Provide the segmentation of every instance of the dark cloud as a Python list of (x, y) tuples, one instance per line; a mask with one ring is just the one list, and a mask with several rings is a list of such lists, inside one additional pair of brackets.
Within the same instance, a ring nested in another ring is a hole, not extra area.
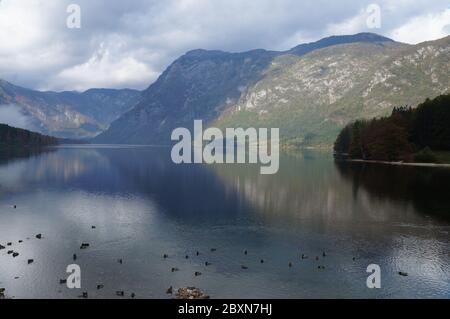
[[(0, 5), (0, 77), (15, 83), (33, 88), (58, 90), (71, 89), (81, 90), (91, 87), (125, 87), (146, 88), (170, 62), (186, 51), (197, 48), (243, 51), (256, 48), (277, 49), (287, 49), (305, 41), (311, 41), (334, 34), (351, 33), (370, 31), (393, 37), (398, 41), (417, 42), (444, 36), (448, 30), (448, 0), (427, 1), (423, 0), (384, 1), (358, 0), (327, 1), (323, 0), (306, 1), (292, 0), (174, 0), (146, 1), (67, 0), (59, 1), (37, 0), (3, 0)], [(81, 6), (81, 29), (68, 29), (66, 25), (66, 8), (72, 2)], [(368, 29), (365, 23), (367, 17), (366, 8), (371, 2), (381, 6), (381, 29)], [(419, 32), (413, 32), (418, 23), (429, 23), (433, 26)]]

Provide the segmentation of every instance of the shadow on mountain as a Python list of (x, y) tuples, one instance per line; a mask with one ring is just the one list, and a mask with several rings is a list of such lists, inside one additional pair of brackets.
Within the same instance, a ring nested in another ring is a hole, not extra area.
[(450, 197), (448, 191), (450, 188), (450, 169), (441, 168), (383, 165), (368, 163), (363, 163), (336, 161), (335, 164), (341, 176), (352, 183), (353, 192), (353, 196), (356, 197), (361, 189), (365, 190), (373, 196), (383, 200), (392, 200), (412, 204), (419, 213), (426, 215), (431, 215), (438, 218), (446, 220), (450, 220), (449, 208), (450, 206)]

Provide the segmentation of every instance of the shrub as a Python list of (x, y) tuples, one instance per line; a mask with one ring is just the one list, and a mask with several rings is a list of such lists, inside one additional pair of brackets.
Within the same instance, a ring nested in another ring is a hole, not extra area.
[(414, 155), (414, 161), (420, 163), (439, 163), (439, 161), (437, 157), (432, 151), (429, 147), (426, 147)]

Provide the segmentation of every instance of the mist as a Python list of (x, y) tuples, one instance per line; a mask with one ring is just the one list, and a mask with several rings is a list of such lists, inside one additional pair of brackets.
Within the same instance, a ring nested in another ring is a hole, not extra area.
[(0, 105), (0, 124), (7, 124), (14, 127), (25, 129), (31, 129), (31, 121), (29, 117), (25, 115), (19, 106), (12, 104)]

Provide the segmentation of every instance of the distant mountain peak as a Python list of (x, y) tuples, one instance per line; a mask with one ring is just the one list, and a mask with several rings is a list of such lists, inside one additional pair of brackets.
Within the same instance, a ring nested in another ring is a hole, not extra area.
[[(216, 50), (197, 49), (188, 52), (176, 60), (144, 91), (142, 100), (131, 110), (112, 123), (108, 129), (93, 140), (97, 143), (168, 144), (172, 130), (177, 127), (191, 128), (194, 119), (200, 119), (220, 127), (280, 127), (285, 141), (297, 145), (327, 144), (332, 140), (340, 127), (356, 117), (386, 115), (398, 101), (412, 104), (416, 101), (448, 89), (448, 58), (446, 47), (420, 51), (417, 55), (417, 47), (396, 42), (383, 36), (368, 32), (351, 35), (338, 35), (325, 38), (315, 42), (303, 44), (284, 52), (257, 50), (235, 53)], [(417, 90), (419, 80), (423, 88)]]
[(318, 40), (320, 41), (330, 39), (336, 39), (338, 38), (349, 41), (353, 40), (356, 42), (393, 42), (395, 41), (389, 38), (375, 33), (367, 32), (360, 32), (362, 33), (358, 33), (351, 35), (335, 35), (323, 38), (324, 39)]
[(227, 53), (226, 52), (219, 50), (215, 50), (199, 49), (195, 49), (189, 51), (184, 54), (184, 57), (198, 58), (202, 58), (216, 56), (222, 55)]
[(313, 42), (300, 44), (287, 51), (273, 51), (262, 49), (256, 49), (240, 52), (228, 52), (220, 50), (196, 49), (188, 51), (179, 58), (182, 59), (195, 59), (193, 60), (201, 59), (201, 60), (205, 59), (218, 58), (233, 55), (237, 56), (250, 55), (270, 55), (275, 56), (285, 54), (303, 55), (317, 49), (340, 44), (346, 44), (360, 42), (374, 43), (389, 42), (395, 42), (394, 40), (375, 33), (365, 32), (349, 35), (335, 35), (323, 38), (317, 41)]
[[(82, 138), (91, 137), (101, 132), (113, 121), (129, 110), (140, 100), (141, 92), (136, 90), (124, 89), (120, 90), (112, 89), (90, 89), (84, 92), (72, 91), (55, 92), (51, 91), (37, 91), (15, 85), (0, 78), (0, 110), (9, 114), (20, 114), (20, 119), (27, 123), (27, 129), (34, 130), (43, 134), (66, 138)], [(6, 111), (2, 104), (7, 104), (8, 110)]]
[(396, 42), (389, 38), (374, 33), (366, 32), (351, 35), (335, 35), (323, 38), (317, 41), (308, 43), (301, 44), (287, 51), (287, 53), (299, 55), (302, 55), (314, 50), (334, 45), (354, 43), (361, 42), (376, 43), (385, 42)]

